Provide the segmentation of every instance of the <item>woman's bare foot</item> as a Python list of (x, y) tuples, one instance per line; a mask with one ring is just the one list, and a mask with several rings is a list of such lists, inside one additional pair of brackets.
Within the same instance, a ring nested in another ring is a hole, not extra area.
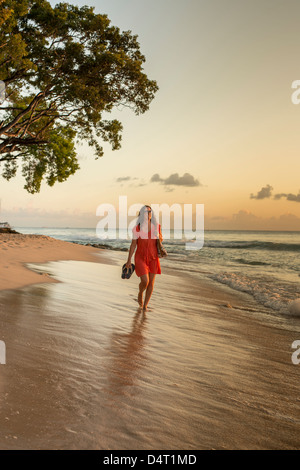
[(148, 309), (147, 305), (145, 305), (144, 304), (143, 309), (144, 312), (148, 311)]

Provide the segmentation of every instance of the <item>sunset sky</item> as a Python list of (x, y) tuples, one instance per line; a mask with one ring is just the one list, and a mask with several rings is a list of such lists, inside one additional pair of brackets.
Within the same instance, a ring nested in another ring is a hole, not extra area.
[(137, 116), (129, 110), (115, 110), (111, 115), (122, 121), (124, 127), (121, 151), (113, 151), (104, 143), (105, 155), (96, 161), (91, 150), (86, 144), (78, 147), (80, 170), (65, 183), (57, 184), (51, 188), (43, 184), (40, 194), (30, 195), (23, 189), (24, 183), (21, 174), (9, 183), (1, 178), (2, 221), (6, 220), (15, 226), (93, 227), (97, 225), (96, 208), (101, 203), (114, 204), (117, 208), (119, 195), (127, 195), (129, 205), (136, 203), (178, 203), (205, 204), (205, 229), (221, 229), (300, 230), (300, 106), (292, 103), (292, 82), (300, 79), (299, 38), (300, 4), (299, 0), (152, 0), (84, 0), (70, 3), (95, 6), (95, 13), (106, 13), (114, 25), (138, 35), (142, 53), (146, 56), (145, 70), (149, 78), (157, 80), (160, 89), (146, 114)]

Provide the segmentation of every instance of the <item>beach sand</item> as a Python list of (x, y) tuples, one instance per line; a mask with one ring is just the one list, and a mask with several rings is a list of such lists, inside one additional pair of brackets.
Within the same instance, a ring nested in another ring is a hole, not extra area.
[(26, 263), (40, 263), (53, 260), (83, 260), (93, 262), (99, 261), (99, 257), (94, 256), (96, 252), (95, 248), (76, 244), (54, 239), (49, 236), (0, 233), (0, 290), (23, 287), (26, 285), (43, 282), (55, 282), (55, 280), (48, 277), (46, 273), (37, 273), (30, 270), (26, 267)]
[(56, 241), (47, 237), (26, 237), (16, 246), (6, 241), (5, 260), (1, 259), (1, 286), (8, 287), (0, 293), (0, 340), (6, 344), (6, 364), (0, 366), (0, 449), (104, 449), (108, 450), (197, 449), (298, 449), (300, 443), (299, 432), (300, 413), (299, 386), (300, 366), (291, 364), (292, 342), (300, 337), (299, 319), (283, 318), (260, 306), (249, 295), (237, 292), (206, 279), (197, 278), (165, 268), (162, 260), (162, 275), (157, 277), (148, 313), (141, 312), (136, 301), (139, 280), (135, 274), (130, 280), (121, 280), (121, 266), (126, 261), (127, 253), (93, 249)]

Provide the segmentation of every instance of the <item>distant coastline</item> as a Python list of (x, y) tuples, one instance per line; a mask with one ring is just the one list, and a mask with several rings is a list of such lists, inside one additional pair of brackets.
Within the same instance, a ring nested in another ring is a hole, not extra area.
[[(205, 232), (228, 232), (257, 233), (300, 233), (300, 229), (298, 230), (285, 230), (255, 229), (251, 230), (247, 229), (215, 229), (205, 228)], [(79, 227), (73, 226), (75, 227), (65, 226), (27, 226), (13, 225), (19, 230), (24, 229), (28, 230), (29, 229), (49, 229), (72, 230), (96, 230), (96, 226), (92, 227)], [(170, 233), (174, 232), (174, 229), (170, 228)], [(196, 230), (194, 226), (192, 231)], [(115, 230), (119, 230), (118, 226)]]

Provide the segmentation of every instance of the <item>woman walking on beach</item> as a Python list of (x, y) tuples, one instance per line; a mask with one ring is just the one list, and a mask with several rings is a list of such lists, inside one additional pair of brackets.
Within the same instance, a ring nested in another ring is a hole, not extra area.
[[(137, 248), (135, 255), (135, 270), (136, 274), (140, 279), (138, 298), (139, 305), (146, 311), (153, 291), (154, 283), (156, 274), (161, 274), (161, 271), (157, 248), (157, 238), (159, 237), (162, 242), (163, 239), (160, 225), (158, 224), (150, 206), (146, 205), (141, 208), (137, 221), (137, 225), (133, 229), (133, 233), (132, 242), (129, 250), (128, 259), (126, 264), (126, 268), (131, 268), (131, 259), (136, 248)], [(144, 302), (143, 299), (143, 294), (146, 290)]]

